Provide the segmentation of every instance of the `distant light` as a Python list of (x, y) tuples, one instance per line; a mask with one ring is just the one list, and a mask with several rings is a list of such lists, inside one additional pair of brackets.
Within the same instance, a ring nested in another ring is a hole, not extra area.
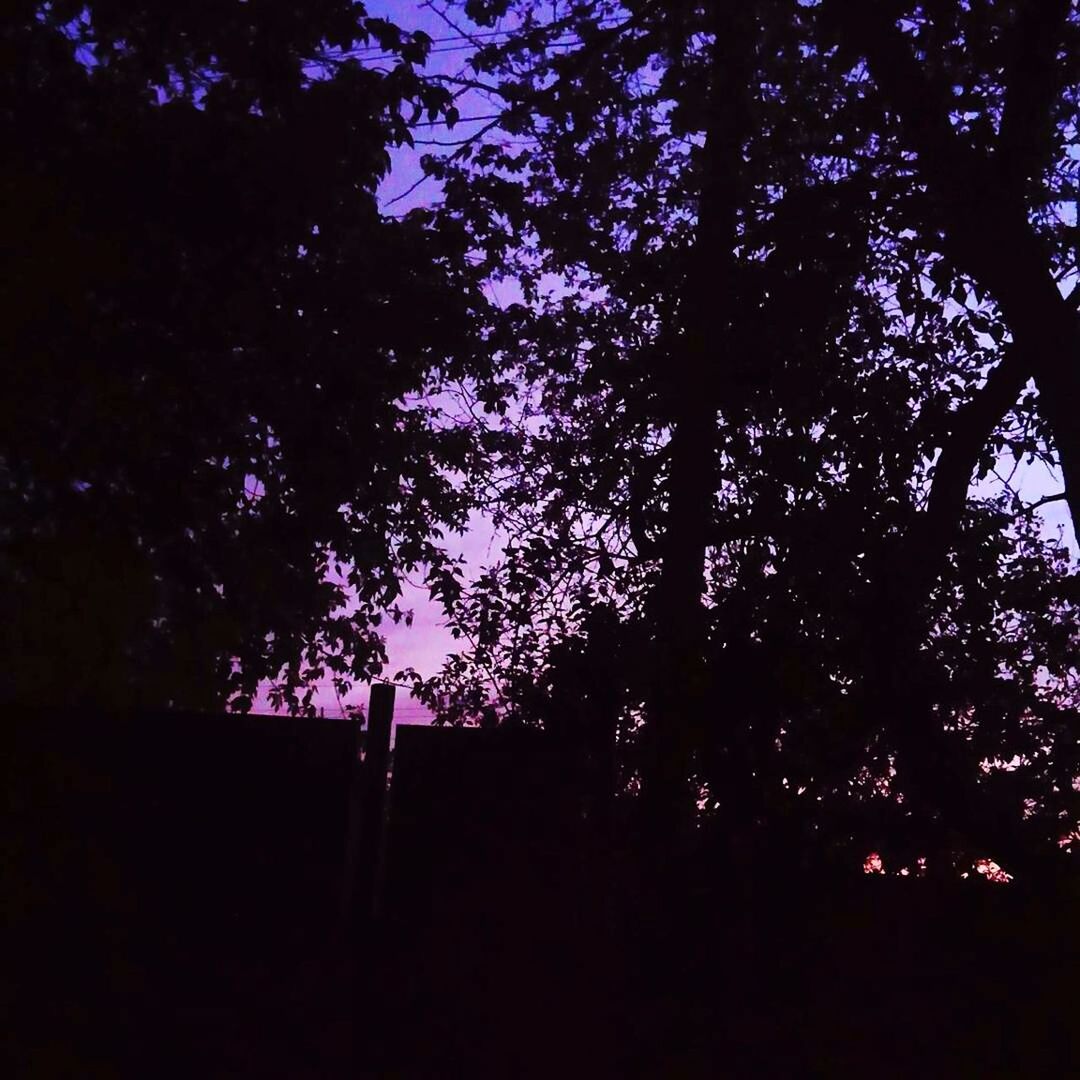
[(1007, 883), (1013, 880), (1013, 875), (1004, 870), (1001, 866), (991, 859), (981, 859), (976, 862), (975, 868), (977, 872), (985, 877), (988, 881), (996, 883)]

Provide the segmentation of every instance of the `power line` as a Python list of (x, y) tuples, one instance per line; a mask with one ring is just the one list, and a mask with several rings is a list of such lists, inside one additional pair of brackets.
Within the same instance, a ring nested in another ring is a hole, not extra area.
[[(488, 121), (501, 118), (505, 113), (493, 113), (464, 117), (458, 117), (454, 123), (454, 126), (461, 124), (472, 122)], [(419, 121), (407, 124), (410, 128), (419, 127), (426, 127), (445, 126), (448, 122), (444, 120)]]
[[(318, 62), (333, 63), (349, 59), (355, 59), (364, 62), (399, 59), (400, 53), (384, 51), (367, 56), (368, 50), (383, 48), (379, 46), (363, 46), (355, 49), (345, 50), (331, 56), (325, 55), (318, 58)], [(460, 45), (450, 45), (429, 49), (426, 56), (467, 51), (476, 47), (471, 37), (463, 35), (431, 40), (453, 41), (457, 40), (467, 42)], [(569, 36), (560, 40), (547, 42), (545, 48), (567, 47), (585, 43), (580, 36)], [(505, 38), (505, 42), (511, 42), (521, 31), (497, 31), (487, 36), (499, 35)], [(620, 24), (616, 21), (612, 23), (601, 22), (597, 24), (597, 29), (609, 29)]]
[[(453, 42), (463, 42), (468, 43), (455, 49), (431, 49), (428, 54), (450, 51), (464, 51), (477, 41), (498, 38), (510, 40), (517, 36), (531, 31), (520, 27), (516, 29), (480, 31), (469, 34), (456, 34), (427, 38), (434, 45), (443, 45)], [(387, 59), (399, 55), (394, 53), (385, 53), (385, 45), (365, 45), (342, 51), (338, 56), (353, 58), (363, 53), (383, 51)], [(596, 25), (598, 29), (604, 29), (619, 24), (620, 20), (616, 15), (599, 21)], [(537, 27), (536, 30), (543, 30), (545, 27)]]
[[(429, 37), (428, 40), (433, 44), (440, 44), (459, 41), (472, 41), (497, 37), (506, 37), (521, 31), (517, 30), (489, 30), (487, 31), (479, 31), (474, 34), (458, 34), (435, 37)], [(359, 52), (386, 48), (380, 45), (369, 45), (367, 46), (359, 46), (349, 52)]]
[[(384, 60), (399, 59), (400, 55), (396, 53), (387, 53), (370, 56), (354, 56), (343, 52), (339, 57), (324, 58), (325, 62), (333, 63), (340, 59), (356, 59), (364, 63)], [(581, 38), (574, 37), (546, 43), (545, 48), (561, 48), (584, 44)], [(468, 45), (462, 46), (451, 46), (429, 50), (427, 56), (443, 53), (465, 52), (474, 46)]]

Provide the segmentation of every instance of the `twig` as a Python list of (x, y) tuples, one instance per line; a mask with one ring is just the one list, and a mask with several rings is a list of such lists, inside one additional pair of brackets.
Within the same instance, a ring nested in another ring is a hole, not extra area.
[(432, 178), (431, 174), (425, 172), (419, 179), (403, 192), (385, 203), (383, 207), (389, 207), (406, 198), (410, 195), (426, 181)]
[(1046, 496), (1037, 500), (1033, 503), (1027, 504), (1023, 508), (1026, 513), (1031, 513), (1046, 505), (1057, 502), (1065, 501), (1067, 498), (1067, 492), (1062, 492)]

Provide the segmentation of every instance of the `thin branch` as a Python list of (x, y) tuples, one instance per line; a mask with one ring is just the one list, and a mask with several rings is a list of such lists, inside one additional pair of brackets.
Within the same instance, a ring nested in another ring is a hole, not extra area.
[(476, 48), (482, 48), (483, 44), (480, 39), (493, 36), (502, 32), (498, 31), (490, 32), (470, 32), (453, 20), (445, 9), (439, 7), (431, 0), (424, 0), (420, 7), (429, 9), (450, 28), (454, 31), (456, 37), (467, 41)]
[(510, 100), (510, 96), (500, 87), (472, 78), (466, 78), (458, 75), (454, 76), (444, 75), (430, 75), (431, 81), (445, 83), (494, 95), (506, 100)]
[(1058, 493), (1052, 494), (1041, 498), (1030, 504), (1026, 504), (1023, 508), (1024, 512), (1029, 514), (1049, 504), (1065, 501), (1067, 501), (1067, 493), (1063, 491)]
[(406, 198), (410, 195), (425, 182), (433, 177), (425, 172), (419, 179), (403, 192), (385, 203), (383, 207), (389, 207)]

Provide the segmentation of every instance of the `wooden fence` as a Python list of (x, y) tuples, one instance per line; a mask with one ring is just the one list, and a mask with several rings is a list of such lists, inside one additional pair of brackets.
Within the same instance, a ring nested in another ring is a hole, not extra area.
[[(614, 856), (589, 767), (576, 749), (537, 732), (399, 727), (387, 789), (393, 690), (374, 690), (362, 766), (355, 721), (236, 716), (7, 714), (4, 720), (4, 915), (9, 933), (7, 1013), (20, 1075), (205, 1076), (680, 1075), (974, 1075), (1061, 1075), (1078, 1049), (1073, 1014), (1080, 945), (1075, 898), (1015, 885), (943, 889), (911, 878), (827, 883), (779, 878), (748, 921), (722, 867), (694, 868), (695, 882), (644, 898), (632, 860)], [(359, 982), (333, 981), (334, 958), (355, 967)], [(306, 1005), (294, 991), (305, 977), (316, 991)]]

